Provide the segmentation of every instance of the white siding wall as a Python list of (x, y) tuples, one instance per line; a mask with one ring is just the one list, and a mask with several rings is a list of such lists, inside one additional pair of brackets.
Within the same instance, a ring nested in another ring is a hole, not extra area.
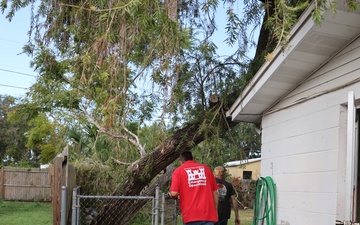
[(344, 212), (345, 162), (346, 144), (346, 116), (347, 110), (344, 105), (347, 101), (347, 94), (349, 90), (355, 91), (355, 97), (360, 99), (360, 83), (352, 82), (360, 77), (360, 38), (344, 50), (336, 57), (309, 78), (275, 107), (273, 113), (266, 114), (262, 121), (262, 176), (272, 176), (276, 184), (278, 200), (277, 217), (277, 224), (300, 225), (318, 225), (322, 224), (327, 225), (335, 224), (336, 219), (343, 220)]

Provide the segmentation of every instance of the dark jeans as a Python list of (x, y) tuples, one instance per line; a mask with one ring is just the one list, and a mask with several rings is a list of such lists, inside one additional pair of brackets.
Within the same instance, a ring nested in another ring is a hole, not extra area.
[(228, 223), (228, 219), (224, 219), (220, 220), (216, 223), (214, 224), (217, 225), (227, 225)]
[(214, 225), (214, 222), (206, 221), (196, 221), (194, 222), (184, 223), (184, 225)]

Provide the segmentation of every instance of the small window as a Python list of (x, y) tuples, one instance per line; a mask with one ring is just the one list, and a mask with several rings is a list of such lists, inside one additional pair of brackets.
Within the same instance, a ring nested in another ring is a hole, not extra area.
[(243, 171), (243, 179), (251, 179), (252, 177), (252, 171)]

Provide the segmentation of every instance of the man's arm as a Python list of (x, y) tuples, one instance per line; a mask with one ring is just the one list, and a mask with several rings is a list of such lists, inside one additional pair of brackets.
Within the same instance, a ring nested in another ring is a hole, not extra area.
[(169, 191), (170, 198), (171, 196), (173, 199), (177, 199), (179, 196), (179, 192), (171, 191)]
[(239, 212), (239, 206), (235, 195), (232, 195), (231, 197), (231, 201), (235, 215), (235, 225), (240, 225)]
[(213, 190), (214, 202), (216, 210), (217, 213), (218, 211), (218, 193), (216, 189), (214, 192)]

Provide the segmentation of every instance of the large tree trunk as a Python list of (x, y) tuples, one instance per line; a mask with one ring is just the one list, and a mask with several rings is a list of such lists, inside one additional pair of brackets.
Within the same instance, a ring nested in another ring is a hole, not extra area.
[(266, 27), (266, 22), (269, 18), (273, 16), (275, 11), (275, 4), (273, 0), (260, 0), (264, 5), (265, 3), (265, 13), (264, 15), (262, 25), (259, 34), (256, 51), (254, 57), (249, 66), (248, 79), (251, 79), (262, 65), (265, 61), (265, 56), (269, 53), (273, 51), (276, 45), (276, 40), (275, 40), (273, 35), (272, 30)]
[(271, 17), (272, 17), (275, 11), (274, 6), (275, 8), (274, 1), (272, 0), (259, 0), (266, 6), (262, 24), (257, 43), (257, 46), (255, 54), (254, 59), (264, 58), (264, 53), (268, 53), (272, 51), (276, 44), (276, 40), (274, 38), (270, 29), (266, 28), (266, 22), (270, 16)]
[[(102, 206), (103, 210), (98, 216), (96, 221), (94, 221), (93, 225), (103, 225), (114, 224), (114, 225), (118, 224), (125, 225), (130, 223), (132, 219), (136, 216), (140, 209), (148, 203), (148, 201), (140, 200), (118, 200), (112, 199), (108, 201)], [(166, 168), (166, 172), (161, 175), (159, 175), (155, 181), (149, 187), (145, 187), (141, 193), (133, 194), (131, 195), (142, 196), (155, 196), (156, 187), (162, 188), (168, 185), (170, 179), (173, 172), (175, 168), (170, 165)], [(149, 214), (151, 213), (149, 210)]]

